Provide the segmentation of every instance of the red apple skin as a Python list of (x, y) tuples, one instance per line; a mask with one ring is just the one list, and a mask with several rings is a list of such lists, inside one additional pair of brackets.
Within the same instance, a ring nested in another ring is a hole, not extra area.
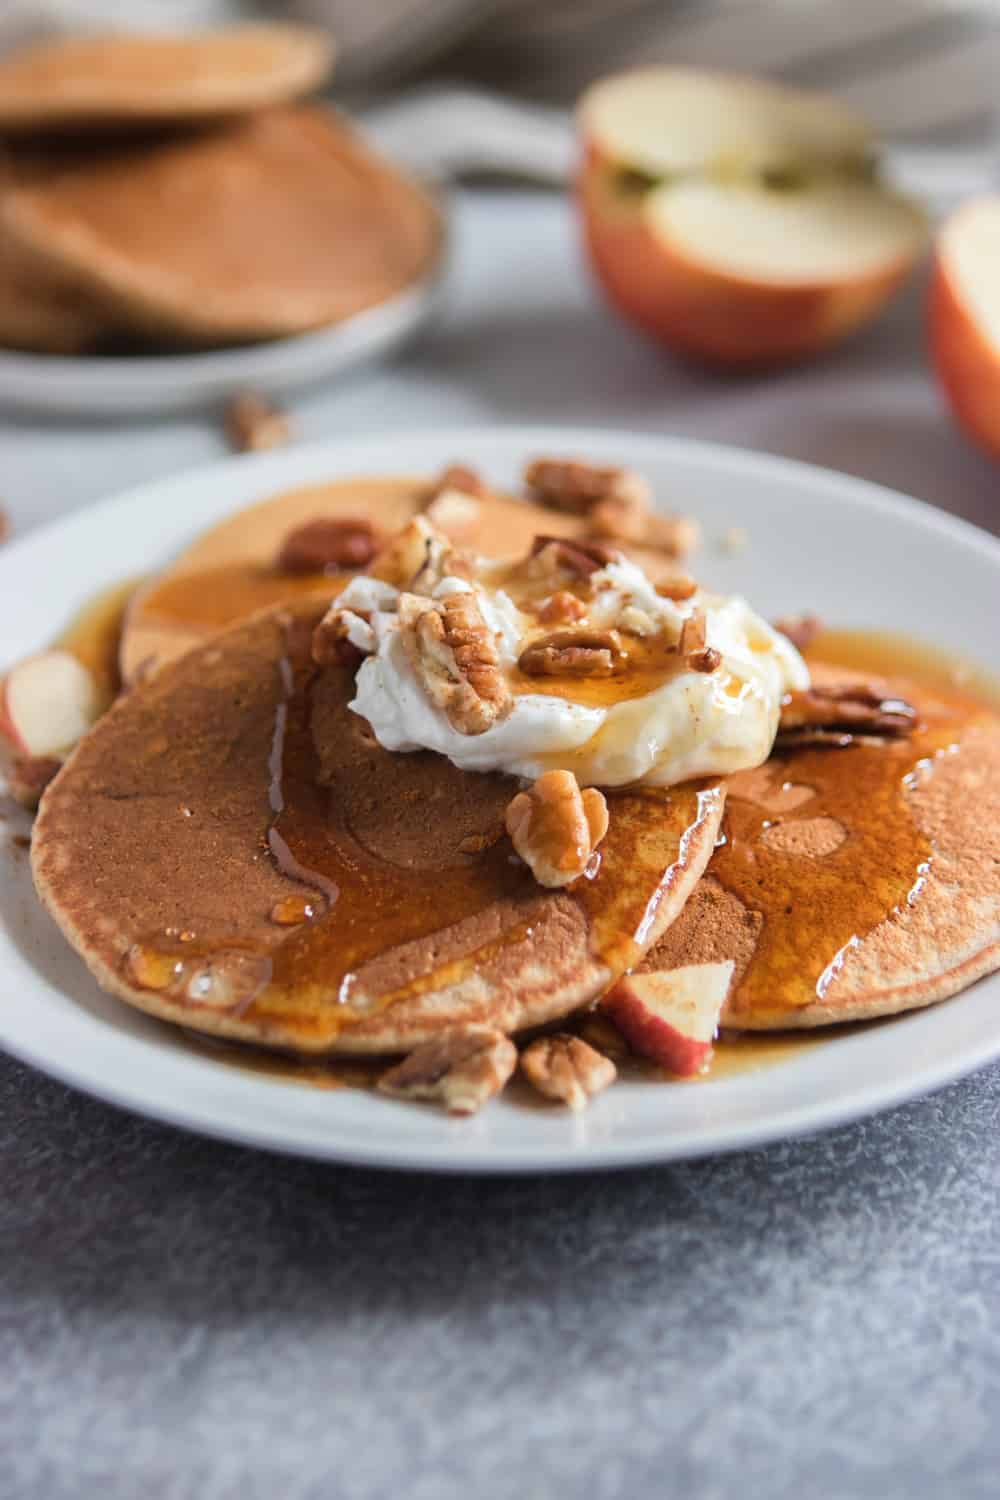
[(970, 438), (994, 457), (1000, 457), (1000, 353), (984, 337), (970, 315), (947, 270), (941, 252), (936, 252), (933, 261), (928, 296), (928, 329), (931, 361), (958, 423)]
[(6, 744), (10, 751), (19, 756), (31, 754), (16, 729), (9, 710), (8, 697), (9, 677), (4, 677), (0, 682), (0, 737)]
[(586, 250), (597, 277), (610, 301), (628, 320), (674, 352), (699, 363), (725, 369), (767, 368), (797, 362), (832, 346), (872, 319), (907, 277), (914, 261), (908, 255), (889, 269), (853, 282), (782, 286), (732, 277), (684, 258), (651, 231), (636, 206), (614, 204), (609, 186), (609, 165), (596, 147), (587, 147), (578, 183), (578, 199)]
[(683, 1034), (650, 1010), (630, 987), (627, 980), (621, 980), (602, 999), (600, 1009), (621, 1032), (634, 1051), (681, 1077), (693, 1076), (701, 1072), (712, 1056), (713, 1043), (698, 1041)]

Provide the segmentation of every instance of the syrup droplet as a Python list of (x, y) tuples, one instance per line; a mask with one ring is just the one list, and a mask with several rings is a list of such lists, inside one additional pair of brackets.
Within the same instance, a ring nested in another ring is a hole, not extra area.
[(308, 900), (305, 896), (290, 895), (275, 903), (270, 912), (270, 920), (280, 926), (292, 926), (312, 919), (316, 914), (317, 909), (314, 903)]

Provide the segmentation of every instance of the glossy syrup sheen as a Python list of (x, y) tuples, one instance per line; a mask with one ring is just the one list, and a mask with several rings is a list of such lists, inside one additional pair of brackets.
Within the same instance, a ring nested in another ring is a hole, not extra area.
[(325, 573), (289, 574), (267, 564), (240, 562), (165, 577), (142, 595), (142, 615), (179, 625), (219, 629), (263, 609), (307, 597), (333, 598), (349, 576)]
[(57, 639), (56, 645), (76, 656), (91, 672), (97, 685), (101, 711), (110, 705), (121, 686), (118, 656), (125, 610), (138, 585), (138, 580), (126, 580), (113, 585), (90, 600)]
[[(742, 795), (740, 777), (730, 782), (722, 836), (710, 867), (712, 875), (762, 921), (753, 957), (728, 1003), (731, 1024), (778, 1023), (784, 1013), (821, 1001), (848, 950), (893, 914), (918, 899), (934, 850), (914, 819), (906, 788), (916, 772), (933, 775), (934, 760), (959, 742), (964, 726), (984, 712), (982, 704), (954, 687), (957, 666), (934, 653), (924, 671), (934, 696), (921, 697), (921, 727), (909, 738), (872, 744), (859, 738), (841, 748), (817, 747), (775, 752), (770, 761), (772, 789), (789, 791), (795, 804), (787, 813)], [(844, 633), (819, 639), (809, 658), (899, 677), (896, 662), (902, 655), (911, 681), (917, 684), (924, 656), (912, 642), (904, 653), (893, 638), (886, 640)], [(840, 846), (815, 858), (766, 843), (769, 827), (823, 819), (842, 831)]]

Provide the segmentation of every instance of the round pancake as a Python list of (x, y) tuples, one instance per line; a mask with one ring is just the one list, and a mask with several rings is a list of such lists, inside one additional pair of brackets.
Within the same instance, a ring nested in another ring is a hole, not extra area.
[(972, 704), (943, 699), (909, 681), (890, 682), (814, 662), (813, 681), (875, 681), (885, 696), (903, 696), (916, 705), (926, 726), (909, 741), (777, 752), (764, 768), (730, 777), (723, 843), (679, 920), (647, 956), (642, 967), (651, 971), (732, 958), (737, 966), (722, 1025), (746, 1031), (809, 1027), (882, 1017), (944, 999), (1000, 966), (1000, 719)]
[[(295, 577), (277, 572), (273, 563), (287, 534), (313, 519), (371, 520), (385, 536), (402, 527), (426, 505), (434, 482), (428, 478), (359, 476), (277, 495), (234, 514), (201, 535), (170, 566), (137, 591), (126, 614), (121, 643), (121, 670), (125, 682), (156, 668), (251, 613), (305, 593), (330, 598), (339, 589), (339, 580), (319, 575)], [(512, 557), (526, 552), (536, 535), (582, 536), (586, 529), (586, 520), (495, 492), (482, 499), (476, 527), (460, 543), (485, 556)], [(677, 564), (662, 554), (631, 546), (627, 552), (656, 579), (676, 573)]]
[(486, 1022), (508, 1032), (554, 1020), (595, 999), (674, 920), (710, 858), (725, 792), (718, 780), (692, 783), (668, 792), (609, 795), (610, 826), (596, 871), (564, 891), (543, 890), (511, 853), (502, 814), (517, 784), (501, 776), (467, 774), (430, 752), (394, 756), (375, 745), (365, 723), (347, 709), (354, 679), (342, 668), (317, 673), (308, 659), (316, 606), (304, 603), (253, 618), (182, 657), (121, 698), (78, 748), (44, 796), (32, 840), (33, 875), (41, 898), (104, 988), (153, 1015), (216, 1035), (319, 1054), (404, 1051), (457, 1022)]
[(91, 35), (53, 39), (15, 50), (0, 60), (0, 130), (8, 133), (90, 126), (106, 127), (205, 121), (288, 102), (318, 88), (331, 73), (335, 49), (330, 36), (307, 26), (247, 25), (190, 35), (148, 34)]
[(69, 278), (111, 307), (122, 328), (182, 343), (223, 344), (296, 335), (343, 319), (394, 296), (427, 273), (440, 252), (440, 219), (429, 197), (364, 146), (331, 111), (314, 106), (273, 109), (208, 133), (128, 148), (112, 155), (94, 153), (60, 167), (43, 181), (16, 186), (4, 199), (1, 212), (7, 232), (50, 274)]

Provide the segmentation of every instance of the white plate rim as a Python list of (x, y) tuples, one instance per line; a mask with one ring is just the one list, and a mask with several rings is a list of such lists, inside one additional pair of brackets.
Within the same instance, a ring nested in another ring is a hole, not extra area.
[[(857, 1086), (844, 1088), (834, 1100), (820, 1098), (776, 1111), (742, 1128), (702, 1126), (697, 1140), (674, 1149), (670, 1138), (574, 1141), (574, 1121), (538, 1149), (476, 1147), (476, 1122), (451, 1122), (441, 1142), (394, 1140), (390, 1147), (368, 1139), (323, 1141), (255, 1122), (252, 1111), (196, 1108), (182, 1098), (152, 1100), (125, 1066), (107, 1075), (69, 1055), (53, 1056), (49, 1038), (10, 1024), (10, 1014), (0, 1008), (0, 1045), (22, 1060), (105, 1101), (186, 1129), (258, 1147), (348, 1164), (443, 1172), (495, 1173), (586, 1170), (643, 1165), (751, 1147), (836, 1126), (937, 1089), (1000, 1056), (1000, 1019), (990, 1024), (995, 1007), (981, 984), (953, 1000), (900, 1020), (918, 1051), (931, 1049), (921, 1067), (904, 1075), (868, 1076), (891, 1055), (878, 1040), (890, 1033), (878, 1030), (835, 1040), (794, 1065), (808, 1073), (833, 1049), (858, 1072)], [(607, 447), (637, 463), (664, 454), (707, 466), (720, 475), (748, 474), (800, 483), (806, 503), (811, 490), (877, 510), (972, 549), (1000, 570), (1000, 541), (966, 522), (873, 483), (776, 456), (691, 440), (604, 428), (488, 427), (400, 433), (400, 443), (441, 454), (476, 451), (491, 442), (519, 450), (586, 451)], [(4, 549), (0, 576), (11, 560), (31, 567), (31, 552), (61, 541), (65, 546), (117, 512), (156, 505), (169, 492), (226, 478), (252, 498), (273, 488), (303, 483), (320, 474), (360, 472), (386, 466), (383, 434), (227, 460), (131, 489), (75, 516), (48, 524)], [(187, 1054), (182, 1067), (195, 1081), (239, 1072)], [(958, 1006), (974, 1034), (963, 1038), (943, 1018)], [(111, 1057), (136, 1039), (115, 1031), (107, 1049)], [(729, 1090), (752, 1088), (759, 1074), (721, 1084)], [(254, 1087), (294, 1089), (298, 1086), (254, 1078)], [(410, 1110), (378, 1099), (380, 1110)], [(720, 1085), (697, 1085), (705, 1096)]]

